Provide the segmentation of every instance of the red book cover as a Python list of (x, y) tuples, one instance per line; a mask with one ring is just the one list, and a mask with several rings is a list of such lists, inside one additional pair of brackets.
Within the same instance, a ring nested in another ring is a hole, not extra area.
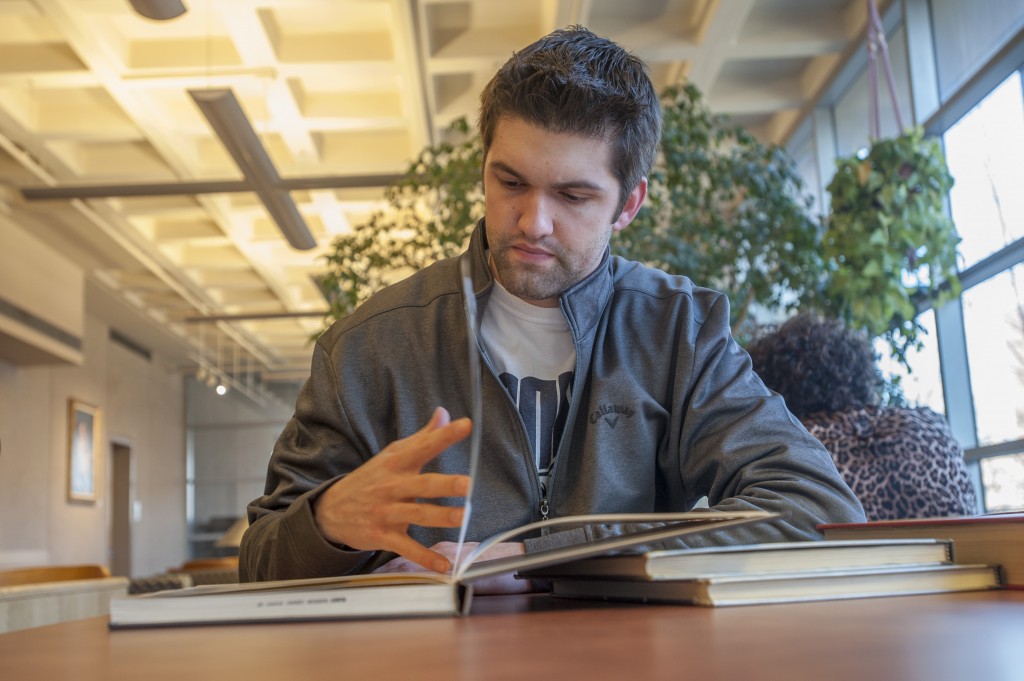
[(1024, 513), (1013, 512), (1015, 513), (999, 513), (971, 516), (956, 516), (873, 521), (862, 523), (828, 524), (821, 524), (817, 526), (821, 531), (842, 528), (911, 527), (957, 526), (981, 524), (991, 524), (1024, 523)]
[(827, 540), (844, 539), (922, 538), (948, 539), (953, 542), (953, 560), (958, 563), (976, 563), (1000, 566), (1004, 587), (1012, 589), (1024, 589), (1024, 513), (1014, 512), (981, 515), (874, 521), (862, 523), (824, 524), (818, 526)]

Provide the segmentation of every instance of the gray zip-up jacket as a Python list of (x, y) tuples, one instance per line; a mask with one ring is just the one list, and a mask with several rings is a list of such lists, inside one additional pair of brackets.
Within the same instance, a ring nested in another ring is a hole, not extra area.
[[(705, 495), (713, 509), (762, 509), (782, 514), (778, 519), (676, 540), (674, 547), (819, 539), (815, 524), (864, 521), (861, 505), (840, 477), (827, 451), (789, 413), (782, 398), (768, 391), (753, 372), (747, 355), (730, 336), (728, 300), (723, 294), (697, 287), (690, 280), (609, 255), (592, 274), (562, 295), (561, 306), (576, 344), (576, 369), (569, 410), (549, 480), (549, 498), (543, 499), (528, 437), (516, 407), (493, 372), (484, 369), (481, 457), (468, 536), (472, 542), (541, 518), (543, 509), (551, 515), (688, 510)], [(438, 405), (447, 408), (454, 418), (469, 415), (467, 340), (458, 258), (441, 261), (379, 293), (320, 337), (315, 346), (310, 376), (271, 457), (264, 496), (249, 504), (250, 527), (241, 546), (240, 577), (244, 581), (337, 575), (371, 571), (394, 557), (391, 553), (351, 550), (325, 541), (315, 526), (311, 503), (324, 489), (394, 441), (421, 429)], [(485, 227), (481, 221), (463, 258), (470, 258), (479, 308), (486, 306), (493, 282), (485, 257)], [(443, 453), (423, 470), (465, 474), (468, 469), (468, 439)], [(608, 527), (559, 533), (526, 541), (528, 550), (618, 530)], [(412, 526), (409, 534), (426, 546), (457, 538), (457, 530)]]

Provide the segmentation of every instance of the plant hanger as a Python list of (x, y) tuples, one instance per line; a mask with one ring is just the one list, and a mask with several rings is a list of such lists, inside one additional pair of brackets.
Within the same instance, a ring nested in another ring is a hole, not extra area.
[(879, 60), (881, 60), (895, 117), (898, 133), (903, 133), (905, 129), (896, 90), (895, 81), (884, 30), (878, 10), (876, 0), (866, 0), (868, 7), (867, 44), (868, 62), (869, 96), (870, 109), (869, 116), (869, 139), (876, 140), (881, 138), (880, 111), (877, 73)]

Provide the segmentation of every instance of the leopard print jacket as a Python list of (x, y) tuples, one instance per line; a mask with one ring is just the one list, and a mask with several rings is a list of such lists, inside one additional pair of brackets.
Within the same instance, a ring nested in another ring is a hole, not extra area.
[(962, 450), (952, 434), (944, 417), (929, 408), (888, 408), (870, 407), (844, 412), (823, 412), (806, 416), (801, 420), (808, 429), (829, 451), (842, 476), (862, 502), (868, 520), (879, 520), (977, 514), (974, 489), (964, 462)]

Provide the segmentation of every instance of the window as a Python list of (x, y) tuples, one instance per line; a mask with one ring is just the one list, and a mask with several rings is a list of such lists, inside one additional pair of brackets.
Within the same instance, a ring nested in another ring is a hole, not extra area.
[(945, 413), (944, 395), (940, 371), (938, 347), (935, 324), (935, 316), (931, 310), (919, 316), (918, 322), (926, 329), (918, 335), (922, 343), (922, 349), (918, 351), (908, 351), (907, 358), (911, 370), (908, 374), (905, 368), (891, 358), (888, 345), (885, 341), (876, 341), (875, 349), (880, 358), (879, 366), (884, 376), (889, 378), (900, 377), (900, 384), (904, 396), (911, 406), (926, 406), (939, 413)]
[(1024, 508), (1024, 455), (1017, 454), (990, 458), (981, 461), (982, 480), (984, 491), (984, 507), (987, 512), (995, 512), (1017, 510)]
[(947, 163), (955, 183), (950, 195), (951, 213), (962, 238), (960, 252), (964, 259), (961, 269), (966, 269), (983, 259), (1024, 236), (1024, 192), (1020, 191), (1021, 180), (1024, 176), (1024, 107), (1020, 74), (1016, 72), (945, 133), (944, 139)]
[[(1024, 193), (1018, 188), (1024, 172), (1024, 102), (1020, 72), (1014, 72), (967, 114), (948, 129), (944, 135), (947, 163), (956, 183), (950, 193), (950, 210), (962, 239), (960, 249), (967, 288), (962, 295), (964, 332), (978, 447), (1009, 445), (1024, 438), (1024, 264), (1009, 255), (1016, 251), (1010, 246), (1024, 237)], [(979, 460), (985, 511), (1000, 511), (1024, 509), (1024, 453), (1008, 453)]]
[(935, 44), (940, 48), (935, 51), (938, 85), (943, 99), (947, 100), (1017, 32), (1024, 21), (1024, 5), (1018, 0), (984, 0), (984, 11), (979, 11), (981, 4), (964, 0), (930, 0)]
[(990, 445), (1024, 438), (1024, 321), (1024, 265), (1018, 265), (966, 291), (963, 296), (963, 310), (972, 392), (979, 445)]
[[(1024, 171), (1024, 104), (1020, 72), (1015, 72), (944, 133), (946, 160), (955, 183), (948, 197), (951, 214), (962, 239), (961, 248), (965, 278), (971, 286), (963, 294), (964, 328), (978, 446), (1000, 445), (1024, 439), (1024, 265), (1011, 259), (991, 273), (985, 258), (1006, 258), (1012, 244), (1024, 238), (1024, 195), (1019, 187)], [(980, 465), (985, 511), (1024, 509), (1024, 454), (1018, 453), (982, 459)]]

